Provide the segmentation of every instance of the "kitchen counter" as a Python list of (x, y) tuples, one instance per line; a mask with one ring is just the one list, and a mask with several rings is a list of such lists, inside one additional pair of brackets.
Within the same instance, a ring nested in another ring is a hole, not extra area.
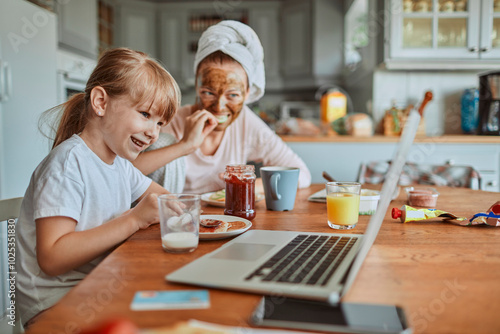
[[(397, 143), (401, 137), (398, 136), (390, 136), (376, 135), (369, 137), (358, 137), (343, 135), (313, 136), (304, 136), (282, 135), (281, 138), (286, 142), (309, 142), (326, 143), (330, 142), (347, 143)], [(442, 135), (444, 136), (428, 137), (415, 137), (415, 143), (441, 143), (458, 144), (462, 143), (467, 144), (500, 144), (500, 136), (488, 136), (466, 135)]]

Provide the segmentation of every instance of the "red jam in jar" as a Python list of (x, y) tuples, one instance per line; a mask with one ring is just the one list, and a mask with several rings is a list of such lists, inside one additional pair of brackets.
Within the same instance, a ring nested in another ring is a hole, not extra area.
[(254, 219), (256, 215), (254, 207), (255, 205), (255, 182), (256, 176), (254, 172), (255, 169), (253, 165), (227, 165), (224, 177), (226, 186), (225, 197), (225, 207), (224, 214), (229, 215), (236, 216), (250, 220)]

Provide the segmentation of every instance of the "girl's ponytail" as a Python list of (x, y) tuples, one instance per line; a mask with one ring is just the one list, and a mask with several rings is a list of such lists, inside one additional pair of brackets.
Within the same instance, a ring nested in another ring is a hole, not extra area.
[(65, 140), (69, 138), (74, 134), (82, 132), (86, 125), (88, 120), (87, 107), (85, 99), (85, 93), (79, 93), (74, 95), (66, 102), (62, 106), (63, 110), (54, 140), (53, 147), (54, 148)]

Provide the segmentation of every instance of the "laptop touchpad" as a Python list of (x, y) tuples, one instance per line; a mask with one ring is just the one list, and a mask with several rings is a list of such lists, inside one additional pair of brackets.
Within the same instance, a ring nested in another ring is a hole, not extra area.
[(269, 244), (242, 243), (241, 243), (235, 243), (212, 255), (211, 258), (237, 260), (253, 261), (258, 259), (265, 254), (270, 250), (275, 247), (275, 245)]

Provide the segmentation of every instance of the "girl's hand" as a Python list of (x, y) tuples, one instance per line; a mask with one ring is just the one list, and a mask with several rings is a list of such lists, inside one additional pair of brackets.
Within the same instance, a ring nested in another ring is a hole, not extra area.
[(187, 144), (191, 152), (194, 152), (201, 145), (208, 134), (218, 125), (218, 122), (214, 115), (206, 110), (199, 110), (194, 113), (186, 118), (186, 120), (183, 137), (180, 142)]
[(137, 227), (140, 229), (144, 229), (148, 227), (153, 224), (159, 223), (158, 195), (154, 193), (146, 194), (143, 199), (132, 209), (126, 212), (125, 214), (130, 214), (136, 219), (134, 219), (137, 223)]

